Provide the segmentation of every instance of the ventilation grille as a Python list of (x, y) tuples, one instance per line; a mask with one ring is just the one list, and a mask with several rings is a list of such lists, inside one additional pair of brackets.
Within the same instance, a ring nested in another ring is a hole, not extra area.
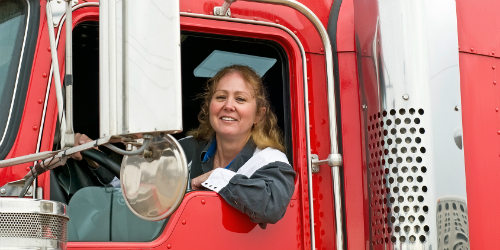
[(67, 241), (67, 225), (68, 219), (64, 217), (44, 214), (20, 213), (0, 213), (0, 237), (32, 238), (55, 240), (66, 243)]
[(426, 130), (420, 125), (425, 116), (423, 109), (416, 110), (412, 108), (408, 110), (403, 109), (386, 111), (369, 116), (367, 130), (368, 134), (369, 170), (370, 211), (372, 234), (372, 245), (376, 246), (391, 242), (399, 244), (403, 243), (426, 242), (429, 234), (429, 227), (426, 220), (429, 208), (425, 195), (428, 191), (425, 183), (427, 168), (424, 161), (426, 150), (423, 139)]

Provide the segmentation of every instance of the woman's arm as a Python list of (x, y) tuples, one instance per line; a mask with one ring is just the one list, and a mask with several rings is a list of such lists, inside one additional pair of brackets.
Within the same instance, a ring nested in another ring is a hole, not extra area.
[(231, 170), (219, 168), (205, 174), (210, 176), (200, 179), (196, 178), (200, 181), (202, 186), (218, 193), (230, 204), (234, 207), (248, 215), (253, 222), (258, 223), (275, 223), (283, 217), (294, 191), (294, 181), (295, 173), (292, 167), (289, 165), (285, 155), (276, 149), (268, 148), (255, 155), (235, 173)]

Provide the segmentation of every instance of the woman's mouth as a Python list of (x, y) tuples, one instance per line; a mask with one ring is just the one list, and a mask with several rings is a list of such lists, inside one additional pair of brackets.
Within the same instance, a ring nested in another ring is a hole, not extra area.
[(224, 120), (225, 121), (236, 121), (236, 119), (229, 117), (221, 117), (220, 119)]

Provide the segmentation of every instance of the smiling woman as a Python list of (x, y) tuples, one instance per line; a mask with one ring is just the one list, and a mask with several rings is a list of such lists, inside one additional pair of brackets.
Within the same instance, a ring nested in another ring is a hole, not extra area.
[(295, 173), (289, 163), (285, 154), (280, 131), (277, 122), (276, 115), (271, 111), (264, 85), (259, 77), (249, 66), (233, 65), (220, 70), (209, 82), (203, 97), (202, 108), (199, 115), (200, 127), (187, 134), (192, 135), (179, 141), (183, 147), (191, 167), (192, 189), (197, 190), (205, 188), (219, 193), (229, 204), (248, 215), (252, 221), (258, 223), (265, 229), (266, 223), (275, 223), (283, 217), (294, 190), (294, 179)]

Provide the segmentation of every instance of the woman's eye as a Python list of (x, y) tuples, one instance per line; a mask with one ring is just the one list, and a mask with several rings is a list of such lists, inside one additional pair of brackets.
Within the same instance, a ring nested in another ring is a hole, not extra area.
[(216, 96), (217, 101), (218, 100), (222, 100), (225, 99), (225, 96)]
[(244, 102), (247, 100), (245, 99), (240, 97), (235, 99), (240, 102)]

